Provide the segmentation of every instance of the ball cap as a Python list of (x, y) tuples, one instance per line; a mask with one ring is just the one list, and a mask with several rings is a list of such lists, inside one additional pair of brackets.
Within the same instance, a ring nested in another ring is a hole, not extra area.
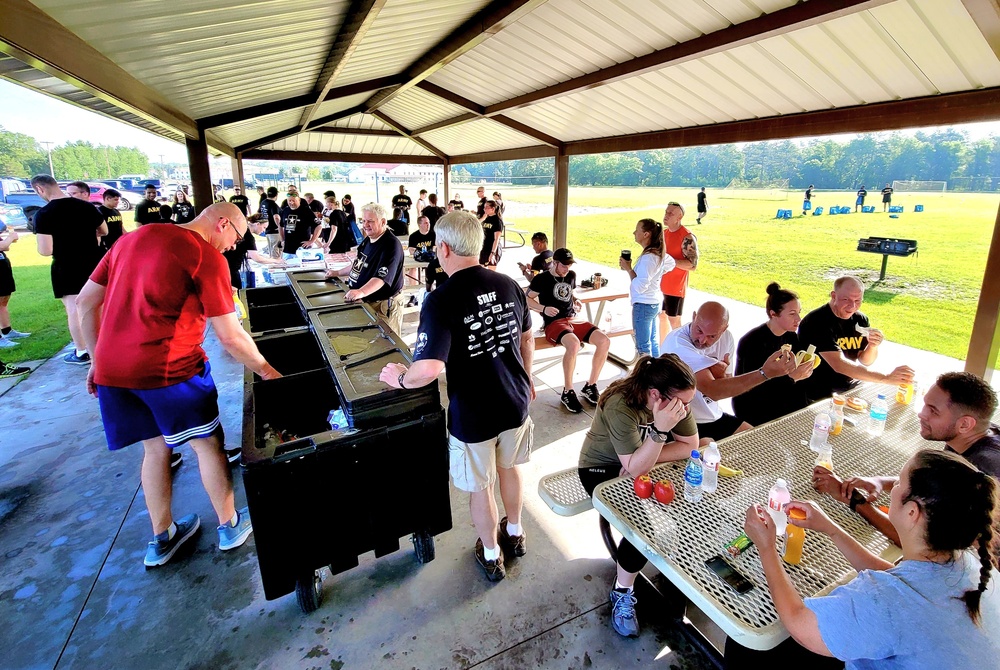
[(560, 248), (555, 251), (552, 256), (553, 260), (565, 265), (570, 265), (576, 263), (572, 252), (566, 248)]

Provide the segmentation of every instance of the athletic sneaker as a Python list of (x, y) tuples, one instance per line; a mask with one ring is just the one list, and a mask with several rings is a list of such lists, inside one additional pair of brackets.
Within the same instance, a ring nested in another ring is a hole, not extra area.
[(572, 413), (578, 413), (582, 412), (583, 408), (577, 397), (575, 390), (569, 389), (562, 393), (561, 398), (562, 404)]
[(229, 463), (234, 463), (238, 462), (241, 456), (242, 451), (241, 447), (237, 446), (238, 447), (224, 447), (225, 454), (227, 459)]
[(7, 378), (14, 377), (26, 374), (31, 371), (29, 367), (21, 366), (17, 366), (7, 363), (0, 363), (0, 378)]
[(218, 526), (219, 548), (224, 551), (235, 549), (245, 543), (252, 531), (252, 527), (248, 507), (237, 510), (237, 522), (234, 527), (228, 523)]
[(505, 515), (501, 520), (499, 525), (498, 540), (503, 550), (507, 551), (517, 557), (523, 557), (526, 553), (526, 538), (522, 528), (522, 535), (512, 536), (508, 533), (507, 526), (508, 519)]
[(588, 384), (582, 387), (581, 394), (590, 404), (597, 406), (600, 394), (595, 384)]
[(31, 335), (31, 333), (22, 332), (12, 329), (11, 331), (3, 335), (4, 338), (18, 339), (27, 337)]
[(77, 365), (89, 365), (91, 361), (90, 353), (86, 352), (81, 356), (77, 356), (76, 351), (72, 351), (63, 358), (64, 362)]
[(498, 582), (505, 578), (506, 574), (504, 565), (503, 552), (500, 552), (496, 560), (485, 560), (484, 546), (481, 539), (477, 539), (475, 547), (475, 556), (477, 561), (484, 571), (488, 580), (492, 582)]
[(172, 451), (171, 455), (170, 464), (170, 469), (173, 470), (179, 467), (183, 460), (183, 454), (179, 451)]
[(144, 562), (147, 567), (153, 567), (162, 565), (168, 562), (181, 546), (185, 542), (195, 534), (200, 527), (200, 518), (195, 514), (190, 514), (175, 522), (177, 529), (173, 539), (166, 539), (166, 532), (156, 536), (149, 542)]
[(0, 336), (0, 348), (13, 348), (18, 346), (18, 343), (10, 339), (6, 336)]
[(612, 607), (612, 615), (611, 620), (614, 630), (623, 637), (637, 637), (639, 633), (639, 627), (634, 607), (637, 602), (632, 590), (623, 590), (615, 588), (610, 592), (610, 599)]

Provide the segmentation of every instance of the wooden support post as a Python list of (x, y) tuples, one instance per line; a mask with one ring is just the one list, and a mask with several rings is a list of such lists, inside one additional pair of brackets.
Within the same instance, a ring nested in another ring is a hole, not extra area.
[(1000, 352), (1000, 207), (998, 211), (984, 273), (983, 282), (965, 364), (965, 371), (973, 373), (989, 382), (997, 366), (998, 356)]
[(208, 151), (204, 133), (202, 130), (197, 138), (186, 137), (185, 140), (187, 149), (195, 209), (198, 214), (214, 202), (214, 194), (211, 181)]
[(451, 164), (447, 161), (442, 162), (443, 170), (443, 181), (442, 183), (443, 199), (439, 193), (438, 206), (447, 209), (447, 205), (450, 200), (450, 174)]
[(555, 182), (554, 205), (553, 238), (553, 248), (561, 248), (567, 246), (568, 232), (568, 202), (569, 180), (569, 156), (561, 150), (555, 158)]
[(232, 171), (234, 186), (243, 190), (245, 195), (246, 186), (241, 153), (237, 153), (236, 156), (231, 159), (232, 167)]

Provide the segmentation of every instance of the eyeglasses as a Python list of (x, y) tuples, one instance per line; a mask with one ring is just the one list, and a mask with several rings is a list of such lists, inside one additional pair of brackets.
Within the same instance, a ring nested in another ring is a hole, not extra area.
[(686, 412), (690, 410), (690, 403), (686, 403), (682, 401), (678, 398), (671, 396), (664, 395), (663, 397), (668, 400), (673, 400), (675, 399), (679, 401)]
[(667, 206), (670, 207), (670, 206), (679, 207), (681, 206), (680, 203), (672, 201), (667, 203)]

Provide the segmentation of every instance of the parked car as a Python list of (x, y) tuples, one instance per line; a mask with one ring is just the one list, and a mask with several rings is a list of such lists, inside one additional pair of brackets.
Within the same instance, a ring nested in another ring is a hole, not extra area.
[(27, 219), (29, 229), (32, 229), (35, 212), (47, 203), (31, 189), (25, 181), (17, 178), (0, 178), (0, 200), (5, 204), (19, 206)]
[(0, 203), (0, 230), (7, 228), (12, 228), (29, 229), (29, 222), (22, 207), (12, 204)]

